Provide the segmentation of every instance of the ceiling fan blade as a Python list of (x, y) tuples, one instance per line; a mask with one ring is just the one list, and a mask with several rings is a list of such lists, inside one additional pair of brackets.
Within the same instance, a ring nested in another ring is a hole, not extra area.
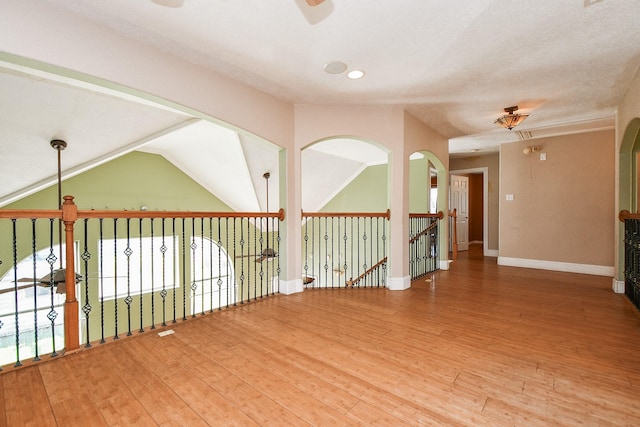
[(309, 24), (313, 25), (317, 24), (329, 16), (333, 11), (333, 4), (331, 0), (295, 0), (295, 2)]

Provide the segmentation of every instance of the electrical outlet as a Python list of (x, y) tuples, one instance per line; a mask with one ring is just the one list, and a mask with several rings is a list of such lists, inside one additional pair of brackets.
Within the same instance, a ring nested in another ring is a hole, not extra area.
[(514, 199), (514, 195), (512, 194), (506, 194), (506, 200), (509, 201), (513, 201)]
[(546, 157), (546, 153), (540, 153), (540, 160), (542, 161), (546, 160), (547, 156)]

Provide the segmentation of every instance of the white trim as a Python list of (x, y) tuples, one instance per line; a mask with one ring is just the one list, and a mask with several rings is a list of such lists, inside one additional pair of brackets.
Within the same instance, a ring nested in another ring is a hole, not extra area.
[(483, 256), (494, 257), (499, 257), (499, 250), (495, 249), (489, 249), (485, 255)]
[(410, 288), (411, 279), (409, 275), (404, 277), (387, 277), (387, 288), (394, 291), (401, 290), (405, 290)]
[(625, 293), (625, 281), (620, 281), (613, 278), (612, 285), (612, 289), (614, 293), (618, 293), (620, 294)]
[(488, 190), (489, 172), (488, 167), (480, 167), (478, 168), (473, 168), (449, 171), (449, 175), (454, 174), (477, 174), (481, 173), (483, 176), (483, 242), (483, 255), (487, 257), (489, 252), (488, 245), (489, 237), (488, 233), (489, 225), (488, 227), (489, 222), (488, 207), (489, 203), (488, 198), (489, 191)]
[(614, 276), (615, 270), (613, 266), (605, 266), (582, 264), (550, 261), (527, 259), (503, 257), (499, 256), (497, 262), (498, 265), (510, 266), (528, 268), (567, 272), (603, 276)]
[(296, 293), (303, 292), (304, 288), (302, 278), (296, 279), (287, 281), (283, 280), (280, 280), (279, 285), (279, 290), (281, 294), (290, 295)]
[(442, 260), (440, 261), (439, 262), (439, 266), (440, 270), (449, 270), (450, 268), (451, 260)]

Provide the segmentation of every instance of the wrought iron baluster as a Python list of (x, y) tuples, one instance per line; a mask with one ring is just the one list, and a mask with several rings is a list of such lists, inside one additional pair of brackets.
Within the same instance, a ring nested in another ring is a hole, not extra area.
[[(83, 221), (84, 229), (84, 248), (82, 256), (82, 259), (84, 263), (84, 289), (85, 293), (84, 296), (85, 302), (82, 307), (82, 310), (85, 316), (85, 325), (86, 333), (85, 348), (91, 348), (90, 335), (90, 315), (92, 308), (90, 303), (89, 282), (89, 260), (91, 259), (91, 255), (88, 244), (89, 239), (88, 224), (89, 219), (85, 218)], [(52, 310), (53, 308), (53, 292), (52, 294)], [(52, 321), (52, 328), (54, 324)]]
[[(216, 221), (217, 225), (217, 230), (218, 238), (217, 242), (218, 256), (218, 277), (217, 281), (218, 291), (218, 309), (221, 310), (222, 308), (222, 286), (223, 282), (221, 277), (222, 271), (222, 266), (221, 261), (222, 252), (221, 221), (219, 217)], [(211, 231), (213, 228), (213, 221), (210, 224), (210, 234), (211, 236), (210, 241), (213, 242), (213, 237)], [(215, 311), (214, 310), (213, 303), (213, 295), (211, 297), (211, 312)], [(210, 277), (214, 278), (213, 277), (213, 264), (211, 261), (211, 273)], [(213, 289), (211, 293), (213, 293)]]
[(347, 217), (344, 217), (344, 233), (343, 237), (344, 245), (344, 263), (343, 267), (344, 273), (343, 272), (344, 276), (345, 288), (348, 284), (347, 279), (349, 276), (347, 257), (348, 234), (347, 229)]
[[(229, 238), (230, 234), (229, 229), (229, 219), (227, 216), (225, 219), (225, 224), (226, 234), (225, 232), (226, 240), (226, 249), (227, 257), (225, 265), (226, 267), (226, 286), (227, 284), (226, 291), (226, 307), (229, 307), (230, 301), (230, 292), (229, 290), (231, 286), (234, 286), (235, 278), (230, 278), (230, 268), (229, 251), (230, 253)], [(235, 243), (235, 230), (234, 232), (234, 245)], [(220, 310), (223, 308), (219, 306)], [(235, 306), (235, 300), (234, 303)]]
[[(201, 274), (201, 281), (202, 279), (201, 286), (201, 314), (204, 315), (205, 313), (205, 281), (204, 283), (205, 275), (205, 268), (204, 245), (204, 218), (200, 218), (200, 252)], [(212, 280), (210, 275), (209, 282)], [(210, 259), (210, 265), (211, 263), (211, 257)]]
[[(143, 307), (143, 285), (144, 281), (143, 262), (144, 257), (143, 254), (144, 253), (143, 246), (143, 218), (139, 218), (139, 282), (139, 323), (140, 323), (138, 332), (144, 332)], [(151, 266), (151, 271), (153, 276), (153, 270)]]
[(16, 362), (14, 367), (19, 367), (23, 365), (20, 359), (20, 340), (19, 317), (18, 283), (17, 270), (18, 261), (17, 252), (17, 234), (16, 219), (12, 219), (12, 241), (13, 255), (14, 277), (14, 296), (15, 330), (15, 336)]
[(182, 263), (182, 284), (181, 284), (183, 292), (183, 298), (182, 303), (183, 315), (182, 320), (187, 320), (186, 313), (186, 304), (187, 300), (186, 295), (186, 287), (187, 289), (186, 280), (186, 271), (187, 267), (186, 258), (186, 222), (185, 218), (182, 218)]
[[(240, 242), (241, 254), (241, 267), (240, 286), (242, 298), (241, 299), (241, 303), (245, 303), (245, 298), (242, 294), (245, 289), (245, 271), (244, 269), (245, 259), (244, 255), (246, 255), (245, 250), (245, 246), (244, 248), (246, 242), (244, 238), (244, 219), (242, 219), (241, 226), (241, 238)], [(250, 300), (250, 295), (247, 295), (247, 299)], [(248, 286), (247, 287), (247, 293), (249, 293)], [(247, 239), (249, 238), (247, 235)]]
[(175, 259), (178, 255), (177, 248), (176, 220), (177, 218), (172, 218), (172, 237), (173, 253), (172, 268), (173, 272), (172, 283), (173, 293), (172, 291), (173, 303), (173, 318), (172, 323), (177, 323), (177, 311), (176, 290), (177, 272), (175, 271), (176, 263)]
[(167, 326), (166, 319), (166, 298), (167, 294), (166, 285), (166, 253), (167, 249), (165, 238), (166, 238), (165, 227), (165, 223), (166, 219), (162, 218), (161, 224), (162, 236), (162, 244), (160, 248), (161, 255), (162, 271), (162, 289), (160, 293), (162, 300), (162, 326)]
[[(34, 350), (35, 354), (34, 361), (40, 361), (39, 352), (39, 341), (38, 337), (39, 333), (38, 322), (38, 301), (37, 278), (37, 258), (36, 229), (36, 218), (31, 219), (32, 236), (31, 240), (32, 246), (32, 251), (33, 269), (32, 273), (33, 281), (33, 296), (34, 334)], [(50, 280), (49, 284), (53, 289), (54, 283), (54, 276), (50, 276)]]
[(124, 253), (126, 257), (127, 291), (127, 295), (124, 300), (127, 307), (127, 336), (132, 336), (131, 327), (131, 304), (133, 300), (131, 296), (131, 278), (130, 259), (133, 252), (130, 245), (130, 218), (126, 218), (126, 247)]
[(105, 320), (104, 313), (105, 315), (104, 296), (104, 270), (103, 261), (104, 257), (103, 244), (103, 218), (99, 218), (99, 252), (100, 274), (100, 297), (101, 319), (101, 339), (100, 343), (105, 343)]
[(118, 257), (117, 248), (117, 235), (118, 237), (117, 228), (117, 218), (113, 218), (114, 232), (114, 239), (113, 237), (114, 245), (114, 327), (115, 331), (113, 339), (118, 340), (119, 339), (118, 330), (118, 275), (117, 261)]
[(192, 274), (191, 277), (191, 295), (192, 301), (191, 305), (192, 309), (192, 318), (196, 318), (195, 308), (195, 304), (196, 294), (198, 286), (195, 280), (196, 276), (196, 262), (195, 264), (196, 256), (196, 250), (198, 246), (195, 240), (195, 218), (191, 218), (191, 231), (192, 229), (191, 238), (191, 243), (190, 247), (192, 252), (191, 253)]
[[(154, 259), (155, 261), (154, 242), (154, 218), (150, 218), (150, 268), (149, 266), (150, 272), (151, 291), (149, 295), (150, 296), (151, 310), (151, 316), (150, 329), (152, 330), (156, 329), (155, 312), (155, 266)], [(144, 332), (143, 324), (141, 320), (141, 325), (140, 332)], [(142, 308), (142, 301), (141, 303), (141, 310)], [(143, 298), (141, 294), (141, 300)]]
[[(383, 231), (382, 239), (383, 253), (384, 257), (387, 257), (386, 242), (386, 227), (388, 222), (388, 218), (384, 218), (386, 219), (383, 219)], [(387, 276), (386, 272), (387, 264), (385, 261), (382, 265), (382, 274), (383, 286), (386, 287), (386, 280)]]
[(328, 247), (328, 227), (327, 223), (328, 221), (327, 217), (324, 217), (324, 233), (323, 237), (324, 241), (324, 254), (323, 258), (324, 260), (324, 264), (325, 282), (327, 287), (329, 286), (328, 269), (329, 271), (328, 260), (328, 254), (329, 256)]
[[(236, 235), (237, 225), (237, 218), (233, 218), (233, 244), (234, 262), (238, 258), (237, 253)], [(240, 280), (240, 284), (239, 288), (240, 292), (240, 300), (242, 304), (242, 277), (243, 273), (242, 266), (242, 257), (241, 259), (241, 272), (240, 270), (241, 275), (239, 276)], [(242, 242), (242, 226), (240, 226), (241, 238), (240, 242)], [(234, 302), (234, 306), (237, 306), (237, 302), (238, 298), (236, 296), (236, 301)], [(240, 248), (240, 252), (242, 255), (242, 248)]]

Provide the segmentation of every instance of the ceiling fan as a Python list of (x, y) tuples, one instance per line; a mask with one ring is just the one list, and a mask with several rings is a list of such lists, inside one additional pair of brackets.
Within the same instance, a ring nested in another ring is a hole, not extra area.
[(320, 22), (329, 16), (333, 11), (333, 4), (331, 0), (295, 0), (299, 8), (310, 25), (314, 25)]
[[(51, 272), (40, 278), (30, 277), (32, 278), (20, 278), (16, 282), (29, 283), (45, 287), (51, 287), (56, 286), (56, 292), (62, 294), (66, 292), (66, 269), (62, 267), (62, 228), (60, 225), (58, 239), (59, 237), (60, 261), (61, 263), (60, 268), (52, 270)], [(67, 147), (67, 143), (59, 139), (50, 140), (50, 146), (57, 151), (57, 186), (58, 208), (62, 210), (61, 167), (61, 151)], [(79, 283), (83, 279), (82, 275), (75, 273), (75, 284)], [(19, 288), (20, 289), (28, 287), (28, 285)]]
[[(46, 287), (51, 287), (56, 286), (56, 293), (60, 294), (64, 294), (66, 291), (66, 269), (62, 268), (60, 269), (56, 269), (52, 272), (38, 279), (30, 278), (22, 278), (18, 279), (18, 282), (35, 284), (39, 286)], [(75, 274), (76, 284), (82, 281), (83, 276), (77, 273)], [(27, 285), (24, 287), (28, 287), (31, 285)]]

